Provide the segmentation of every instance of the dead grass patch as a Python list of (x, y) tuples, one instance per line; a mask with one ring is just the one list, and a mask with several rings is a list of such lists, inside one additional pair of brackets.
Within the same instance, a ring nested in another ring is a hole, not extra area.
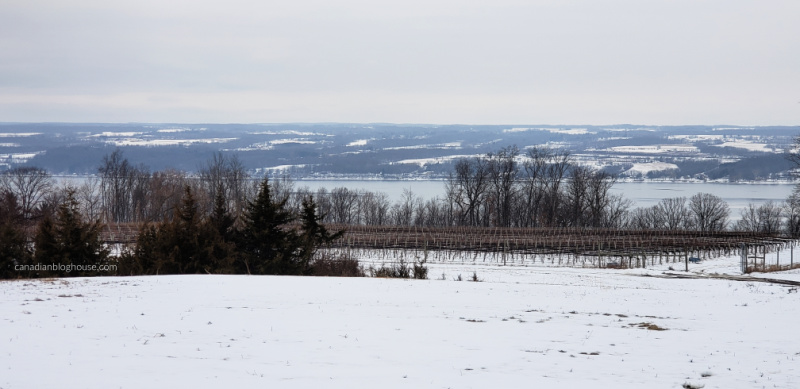
[(465, 321), (473, 323), (484, 323), (485, 321), (486, 320), (476, 319), (466, 319)]
[(640, 323), (631, 323), (630, 326), (632, 327), (636, 327), (648, 330), (657, 331), (664, 331), (668, 328), (664, 328), (657, 325), (653, 323), (647, 322), (642, 322)]
[(776, 272), (791, 270), (796, 269), (800, 269), (800, 263), (795, 263), (790, 265), (782, 265), (774, 264), (766, 265), (758, 264), (752, 265), (748, 265), (745, 273), (759, 272), (763, 273)]

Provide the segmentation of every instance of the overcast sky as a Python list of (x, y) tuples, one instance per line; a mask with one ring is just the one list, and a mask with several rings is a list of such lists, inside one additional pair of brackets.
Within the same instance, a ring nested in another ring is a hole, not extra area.
[(281, 123), (286, 122), (356, 122), (517, 124), (695, 124), (796, 125), (800, 123), (800, 0), (502, 0), (480, 1), (235, 0), (215, 1), (189, 0), (3, 0), (0, 4), (0, 121)]

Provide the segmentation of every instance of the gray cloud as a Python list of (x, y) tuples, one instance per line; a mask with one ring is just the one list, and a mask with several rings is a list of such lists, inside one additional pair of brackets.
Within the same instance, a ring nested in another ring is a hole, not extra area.
[(142, 1), (133, 2), (71, 1), (11, 1), (0, 15), (0, 121), (219, 121), (224, 122), (357, 121), (510, 123), (605, 123), (632, 122), (654, 124), (705, 123), (765, 124), (796, 124), (800, 115), (800, 28), (794, 19), (800, 12), (800, 4), (793, 0), (756, 2), (743, 0), (675, 1), (494, 1), (490, 2), (432, 1), (375, 2), (371, 1)]

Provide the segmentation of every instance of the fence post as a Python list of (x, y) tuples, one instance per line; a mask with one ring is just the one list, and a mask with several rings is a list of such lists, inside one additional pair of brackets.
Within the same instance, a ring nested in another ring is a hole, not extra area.
[(687, 272), (689, 271), (688, 267), (689, 261), (689, 253), (687, 250), (685, 253), (685, 272)]
[(747, 247), (745, 243), (740, 243), (741, 261), (741, 266), (742, 274), (746, 274), (747, 266), (747, 262), (748, 252)]

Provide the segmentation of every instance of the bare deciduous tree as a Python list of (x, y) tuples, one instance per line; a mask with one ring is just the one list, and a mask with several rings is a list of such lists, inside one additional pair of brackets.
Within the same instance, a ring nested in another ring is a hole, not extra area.
[(623, 228), (633, 203), (633, 202), (620, 194), (612, 194), (608, 196), (608, 204), (603, 216), (603, 221), (599, 227), (608, 228)]
[(627, 226), (630, 229), (638, 229), (642, 230), (659, 229), (663, 225), (663, 221), (655, 206), (650, 207), (642, 207), (636, 208), (629, 212)]
[(721, 231), (726, 229), (730, 212), (728, 205), (722, 198), (708, 193), (697, 193), (690, 198), (689, 204), (692, 226), (693, 228), (702, 232), (715, 231)]
[(662, 224), (656, 227), (659, 229), (677, 230), (686, 228), (689, 224), (690, 212), (686, 205), (687, 201), (686, 197), (663, 198), (655, 207), (655, 211), (659, 216), (658, 218)]
[(331, 190), (329, 197), (330, 198), (332, 218), (334, 223), (347, 224), (355, 224), (358, 219), (358, 200), (359, 196), (357, 192), (344, 187), (338, 187)]
[(459, 224), (463, 225), (476, 226), (481, 225), (481, 210), (489, 183), (489, 168), (486, 159), (482, 158), (475, 158), (471, 159), (461, 159), (456, 162), (454, 167), (454, 171), (450, 176), (447, 183), (448, 198), (455, 202), (456, 207), (459, 212)]
[[(613, 216), (609, 214), (612, 210), (611, 204), (616, 200), (610, 191), (617, 179), (610, 174), (602, 171), (598, 171), (593, 173), (590, 177), (588, 188), (587, 200), (588, 216), (588, 226), (593, 227), (602, 227), (607, 226), (608, 222), (617, 218), (617, 216)], [(618, 207), (622, 203), (617, 203)]]
[(524, 227), (535, 227), (540, 226), (543, 202), (547, 185), (546, 174), (546, 170), (552, 153), (549, 149), (543, 148), (531, 148), (527, 154), (527, 159), (523, 164), (522, 190), (521, 188), (522, 198), (521, 203), (522, 211), (521, 213), (523, 218), (519, 224)]
[(544, 179), (545, 185), (545, 192), (543, 212), (543, 221), (545, 226), (554, 226), (558, 225), (559, 211), (563, 203), (562, 186), (565, 180), (567, 173), (572, 165), (570, 154), (567, 150), (559, 150), (555, 151), (550, 151), (549, 160), (546, 166)]
[(788, 235), (793, 238), (800, 237), (800, 188), (796, 186), (792, 193), (786, 201), (784, 207), (784, 214), (786, 218), (785, 228)]
[(736, 223), (735, 228), (742, 231), (757, 232), (771, 234), (776, 234), (782, 231), (784, 206), (773, 201), (769, 201), (759, 206), (753, 203), (748, 204), (748, 207), (741, 211), (741, 219)]
[(100, 188), (100, 180), (96, 177), (90, 175), (77, 189), (75, 195), (77, 200), (80, 204), (80, 213), (89, 221), (95, 221), (102, 218), (102, 194)]
[(55, 184), (51, 175), (43, 169), (35, 167), (16, 167), (0, 174), (0, 188), (6, 190), (15, 195), (21, 206), (24, 219), (29, 221), (36, 218), (36, 209), (40, 206), (42, 201)]
[(361, 196), (359, 200), (361, 211), (363, 215), (363, 222), (367, 225), (383, 225), (388, 223), (389, 212), (391, 205), (387, 194), (383, 193), (376, 193), (367, 191)]
[(424, 210), (421, 216), (418, 209), (423, 207), (421, 200), (409, 189), (404, 189), (401, 200), (391, 208), (391, 217), (394, 223), (392, 224), (404, 226), (418, 225), (418, 219), (424, 218)]
[(519, 171), (518, 165), (516, 159), (519, 154), (519, 150), (516, 146), (504, 147), (496, 153), (491, 153), (487, 155), (488, 163), (488, 169), (490, 178), (492, 199), (496, 207), (496, 220), (495, 225), (505, 227), (510, 227), (512, 223), (512, 206), (516, 193), (517, 176)]
[(149, 205), (142, 221), (149, 222), (171, 220), (175, 209), (180, 205), (182, 196), (187, 186), (190, 186), (185, 172), (170, 169), (153, 173), (149, 181), (150, 189)]
[(108, 222), (128, 222), (133, 221), (134, 217), (133, 197), (136, 177), (138, 173), (136, 168), (124, 157), (121, 149), (117, 149), (109, 155), (104, 156), (101, 164), (97, 170), (100, 175), (103, 206), (105, 213), (105, 220)]
[[(248, 187), (249, 177), (243, 164), (236, 155), (226, 155), (221, 152), (215, 152), (205, 165), (198, 169), (202, 184), (202, 188), (207, 195), (201, 202), (205, 210), (210, 210), (213, 206), (213, 200), (217, 197), (217, 192), (221, 190), (224, 197), (227, 201), (227, 207), (235, 217), (239, 218), (246, 207), (249, 192)], [(292, 182), (285, 176), (282, 180), (274, 180), (273, 185), (279, 193), (275, 194), (283, 198), (292, 191)]]
[(566, 185), (565, 218), (564, 222), (569, 226), (574, 227), (581, 227), (585, 225), (584, 220), (588, 214), (587, 199), (589, 184), (592, 173), (589, 168), (581, 166), (573, 166), (570, 172), (570, 177)]

